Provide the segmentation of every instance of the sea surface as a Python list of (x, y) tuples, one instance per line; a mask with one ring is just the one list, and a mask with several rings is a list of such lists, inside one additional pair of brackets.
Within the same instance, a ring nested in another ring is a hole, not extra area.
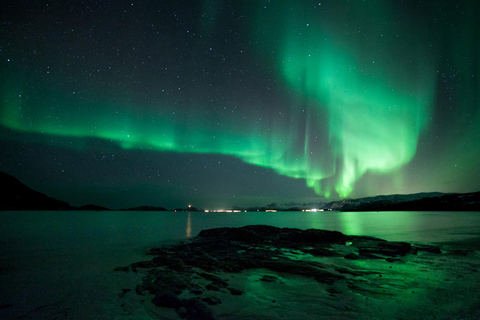
[(122, 288), (135, 285), (139, 280), (137, 275), (120, 275), (112, 270), (118, 266), (124, 266), (146, 258), (145, 253), (149, 248), (194, 237), (203, 229), (222, 227), (237, 227), (256, 224), (305, 229), (313, 228), (339, 231), (351, 235), (369, 235), (392, 241), (406, 241), (428, 243), (463, 240), (480, 235), (480, 212), (261, 212), (223, 213), (184, 212), (76, 211), (26, 211), (22, 212), (0, 212), (0, 286), (2, 290), (0, 297), (0, 319), (31, 318), (80, 319), (84, 318), (111, 319), (122, 319), (122, 312), (118, 305), (117, 297)]

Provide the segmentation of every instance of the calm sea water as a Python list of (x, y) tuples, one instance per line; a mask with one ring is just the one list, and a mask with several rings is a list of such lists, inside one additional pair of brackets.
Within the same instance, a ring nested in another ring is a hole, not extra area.
[(305, 229), (312, 228), (340, 231), (350, 235), (368, 235), (398, 241), (436, 242), (460, 239), (480, 231), (480, 212), (315, 212), (310, 213), (294, 212), (205, 213), (199, 212), (186, 213), (164, 212), (137, 212), (115, 211), (108, 212), (82, 211), (59, 212), (55, 211), (27, 211), (25, 212), (0, 212), (0, 253), (4, 258), (6, 254), (13, 255), (28, 254), (32, 257), (52, 254), (59, 252), (69, 255), (87, 256), (96, 252), (108, 253), (103, 259), (122, 257), (128, 258), (134, 252), (141, 254), (150, 247), (195, 236), (203, 229), (222, 227), (238, 227), (253, 224), (258, 224)]
[(118, 308), (117, 293), (126, 283), (119, 283), (124, 275), (116, 275), (111, 271), (117, 266), (127, 265), (145, 258), (145, 252), (149, 248), (195, 236), (203, 229), (222, 227), (235, 227), (258, 224), (305, 229), (314, 228), (340, 231), (352, 235), (368, 235), (394, 241), (437, 242), (465, 239), (480, 234), (480, 212), (318, 212), (314, 213), (292, 212), (205, 213), (143, 212), (103, 212), (81, 211), (63, 212), (53, 211), (0, 212), (0, 285), (3, 289), (0, 305), (8, 307), (0, 307), (0, 318), (7, 319), (25, 316), (30, 312), (37, 312), (45, 306), (56, 305), (61, 302), (68, 305), (64, 310), (75, 310), (74, 305), (80, 301), (81, 307), (89, 306), (89, 313), (92, 317), (117, 318)]

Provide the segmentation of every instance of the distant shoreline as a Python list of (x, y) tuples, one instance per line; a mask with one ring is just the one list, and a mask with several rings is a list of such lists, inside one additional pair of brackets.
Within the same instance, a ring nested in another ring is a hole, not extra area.
[[(434, 193), (419, 193), (407, 195), (386, 195), (355, 199), (347, 199), (325, 203), (318, 203), (302, 204), (290, 203), (281, 205), (274, 203), (259, 207), (237, 207), (223, 208), (222, 211), (236, 211), (245, 212), (266, 211), (270, 212), (287, 211), (400, 211), (480, 211), (480, 192), (451, 194), (432, 192)], [(39, 210), (65, 210), (111, 211), (112, 209), (94, 204), (90, 204), (78, 207), (74, 207), (66, 202), (52, 198), (28, 187), (12, 176), (0, 171), (0, 179), (4, 193), (4, 200), (0, 202), (0, 211)], [(145, 205), (122, 209), (117, 209), (113, 211), (166, 211), (205, 212), (214, 210), (199, 208), (189, 205), (184, 208), (178, 208), (171, 210), (161, 206), (149, 206)]]

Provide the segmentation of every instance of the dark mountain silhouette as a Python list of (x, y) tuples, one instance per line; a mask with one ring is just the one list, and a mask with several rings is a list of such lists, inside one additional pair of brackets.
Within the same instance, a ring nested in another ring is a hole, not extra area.
[[(441, 193), (422, 193), (403, 195), (384, 195), (372, 197), (334, 201), (326, 204), (322, 203), (298, 204), (293, 202), (281, 205), (273, 203), (263, 207), (248, 208), (249, 211), (263, 211), (267, 210), (290, 211), (298, 211), (312, 208), (342, 211), (480, 211), (480, 192), (468, 193), (449, 194)], [(0, 210), (89, 210), (102, 211), (111, 209), (92, 204), (79, 207), (74, 207), (66, 202), (49, 197), (26, 186), (16, 178), (4, 172), (0, 172)], [(136, 211), (169, 211), (163, 207), (142, 206), (121, 210)], [(205, 211), (191, 206), (187, 208), (179, 208), (175, 211)]]
[(186, 208), (177, 208), (173, 211), (180, 212), (204, 212), (205, 210), (200, 208), (192, 207), (194, 206), (190, 206)]
[(1, 197), (0, 206), (0, 210), (71, 210), (75, 208), (71, 206), (66, 202), (62, 201), (47, 196), (28, 187), (22, 183), (16, 178), (3, 172), (0, 172)]
[(456, 194), (434, 193), (421, 193), (405, 195), (384, 195), (380, 196), (356, 199), (347, 199), (340, 201), (331, 202), (325, 205), (326, 209), (345, 211), (480, 211), (480, 192), (472, 193), (460, 193)]
[(76, 208), (77, 210), (88, 211), (107, 211), (111, 209), (104, 207), (92, 204), (87, 204), (89, 205), (86, 205)]

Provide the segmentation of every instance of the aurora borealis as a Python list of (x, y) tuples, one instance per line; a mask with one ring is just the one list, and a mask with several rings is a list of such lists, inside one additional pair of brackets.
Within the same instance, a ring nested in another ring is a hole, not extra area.
[(141, 205), (183, 206), (192, 202), (200, 206), (262, 205), (271, 202), (303, 202), (394, 193), (439, 192), (470, 192), (479, 190), (480, 118), (479, 4), (472, 0), (440, 1), (434, 5), (417, 1), (356, 0), (346, 1), (206, 1), (65, 1), (61, 2), (17, 1), (4, 8), (0, 24), (0, 136), (1, 170), (14, 175), (33, 188), (76, 205), (94, 203), (114, 208)]

